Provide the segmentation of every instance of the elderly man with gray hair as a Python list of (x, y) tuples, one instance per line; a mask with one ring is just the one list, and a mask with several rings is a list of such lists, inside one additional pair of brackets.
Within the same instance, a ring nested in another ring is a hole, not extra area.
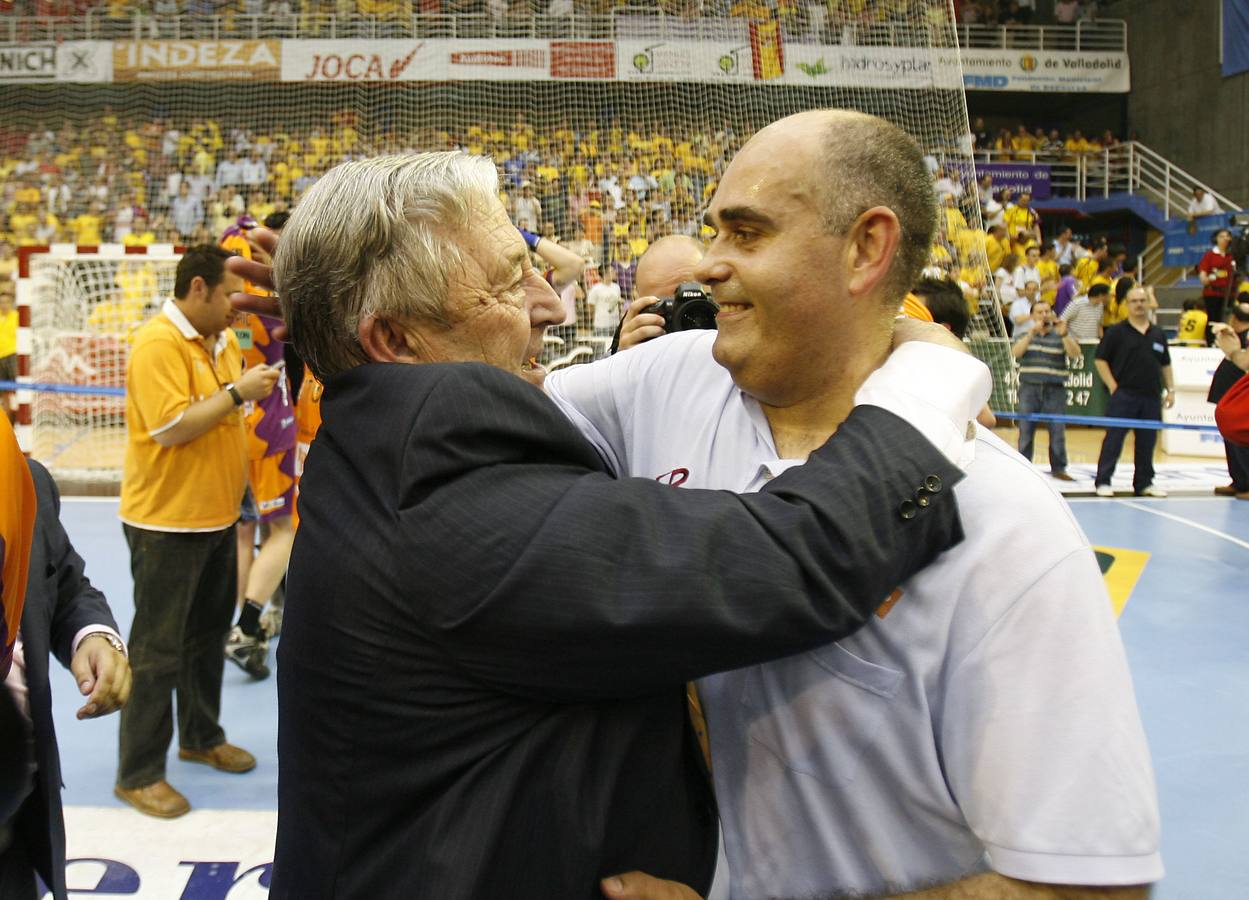
[[(965, 425), (989, 392), (983, 365), (951, 350), (959, 374), (908, 396), (889, 389), (906, 375), (885, 365), (834, 437), (755, 495), (669, 489), (681, 479), (618, 479), (534, 383), (544, 374), (533, 363), (545, 327), (563, 318), (558, 298), (537, 272), (497, 198), (496, 170), (488, 160), (456, 153), (433, 153), (346, 163), (320, 178), (292, 215), (276, 251), (274, 277), (295, 346), (324, 384), (323, 425), (305, 467), (279, 663), (279, 821), (271, 897), (592, 898), (605, 875), (637, 868), (706, 890), (716, 859), (716, 811), (686, 712), (685, 683), (700, 675), (793, 654), (861, 628), (891, 590), (961, 538), (952, 491), (927, 490), (918, 504), (915, 485), (955, 485)], [(235, 263), (255, 281), (268, 275), (254, 263)]]

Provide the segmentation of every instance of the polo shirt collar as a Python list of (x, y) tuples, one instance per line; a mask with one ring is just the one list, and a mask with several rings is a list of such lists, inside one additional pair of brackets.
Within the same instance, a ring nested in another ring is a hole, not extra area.
[[(175, 326), (184, 337), (189, 340), (202, 340), (202, 336), (189, 321), (181, 310), (172, 299), (168, 299), (163, 303), (162, 312)], [(213, 348), (213, 358), (218, 357), (226, 345), (227, 339), (224, 330), (218, 334), (216, 342)]]

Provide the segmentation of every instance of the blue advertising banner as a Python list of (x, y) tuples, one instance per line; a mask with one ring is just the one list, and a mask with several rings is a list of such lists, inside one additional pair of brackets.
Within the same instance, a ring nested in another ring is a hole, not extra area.
[(1223, 0), (1222, 9), (1222, 38), (1223, 42), (1222, 67), (1222, 75), (1226, 77), (1249, 71), (1249, 0)]
[(987, 174), (992, 177), (995, 192), (1009, 186), (1017, 196), (1022, 191), (1030, 192), (1035, 200), (1045, 200), (1051, 198), (1051, 169), (1050, 165), (1014, 163), (976, 163), (977, 178)]
[(1221, 213), (1215, 215), (1203, 217), (1196, 220), (1191, 230), (1187, 219), (1177, 217), (1168, 221), (1163, 233), (1165, 265), (1169, 267), (1185, 268), (1196, 266), (1213, 244), (1215, 235), (1219, 229), (1227, 227), (1229, 220), (1228, 214)]

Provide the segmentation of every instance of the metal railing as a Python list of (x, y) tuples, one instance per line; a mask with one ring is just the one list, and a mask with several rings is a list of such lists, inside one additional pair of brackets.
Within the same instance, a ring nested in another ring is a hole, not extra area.
[(1185, 215), (1194, 190), (1199, 187), (1214, 198), (1224, 211), (1241, 211), (1242, 207), (1138, 141), (1129, 141), (1097, 151), (1077, 153), (1067, 151), (1050, 153), (1041, 152), (977, 151), (972, 155), (976, 162), (1043, 164), (1050, 167), (1052, 191), (1058, 195), (1081, 201), (1123, 193), (1143, 196), (1159, 208), (1166, 219)]
[[(514, 16), (418, 14), (383, 17), (357, 14), (335, 15), (308, 12), (285, 15), (165, 16), (137, 13), (122, 17), (108, 15), (105, 9), (93, 9), (78, 17), (0, 16), (0, 43), (42, 43), (69, 40), (352, 38), (503, 38), (570, 39), (746, 40), (749, 22), (738, 18), (668, 16), (655, 8), (625, 8), (610, 15)], [(1068, 25), (957, 26), (901, 23), (857, 24), (832, 21), (821, 6), (801, 7), (802, 15), (780, 20), (786, 41), (809, 44), (912, 47), (953, 47), (956, 36), (961, 48), (1094, 52), (1127, 50), (1126, 23), (1121, 20), (1101, 20)]]

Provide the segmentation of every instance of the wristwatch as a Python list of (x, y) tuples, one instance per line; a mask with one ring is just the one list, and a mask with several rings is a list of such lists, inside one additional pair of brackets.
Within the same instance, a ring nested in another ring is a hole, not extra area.
[(235, 406), (240, 406), (243, 404), (244, 400), (241, 394), (235, 386), (234, 382), (231, 382), (224, 385), (224, 389), (229, 393)]
[(83, 641), (93, 637), (98, 637), (103, 639), (109, 643), (117, 652), (124, 656), (127, 656), (126, 649), (121, 640), (114, 635), (110, 633), (102, 631), (92, 632), (84, 636)]

